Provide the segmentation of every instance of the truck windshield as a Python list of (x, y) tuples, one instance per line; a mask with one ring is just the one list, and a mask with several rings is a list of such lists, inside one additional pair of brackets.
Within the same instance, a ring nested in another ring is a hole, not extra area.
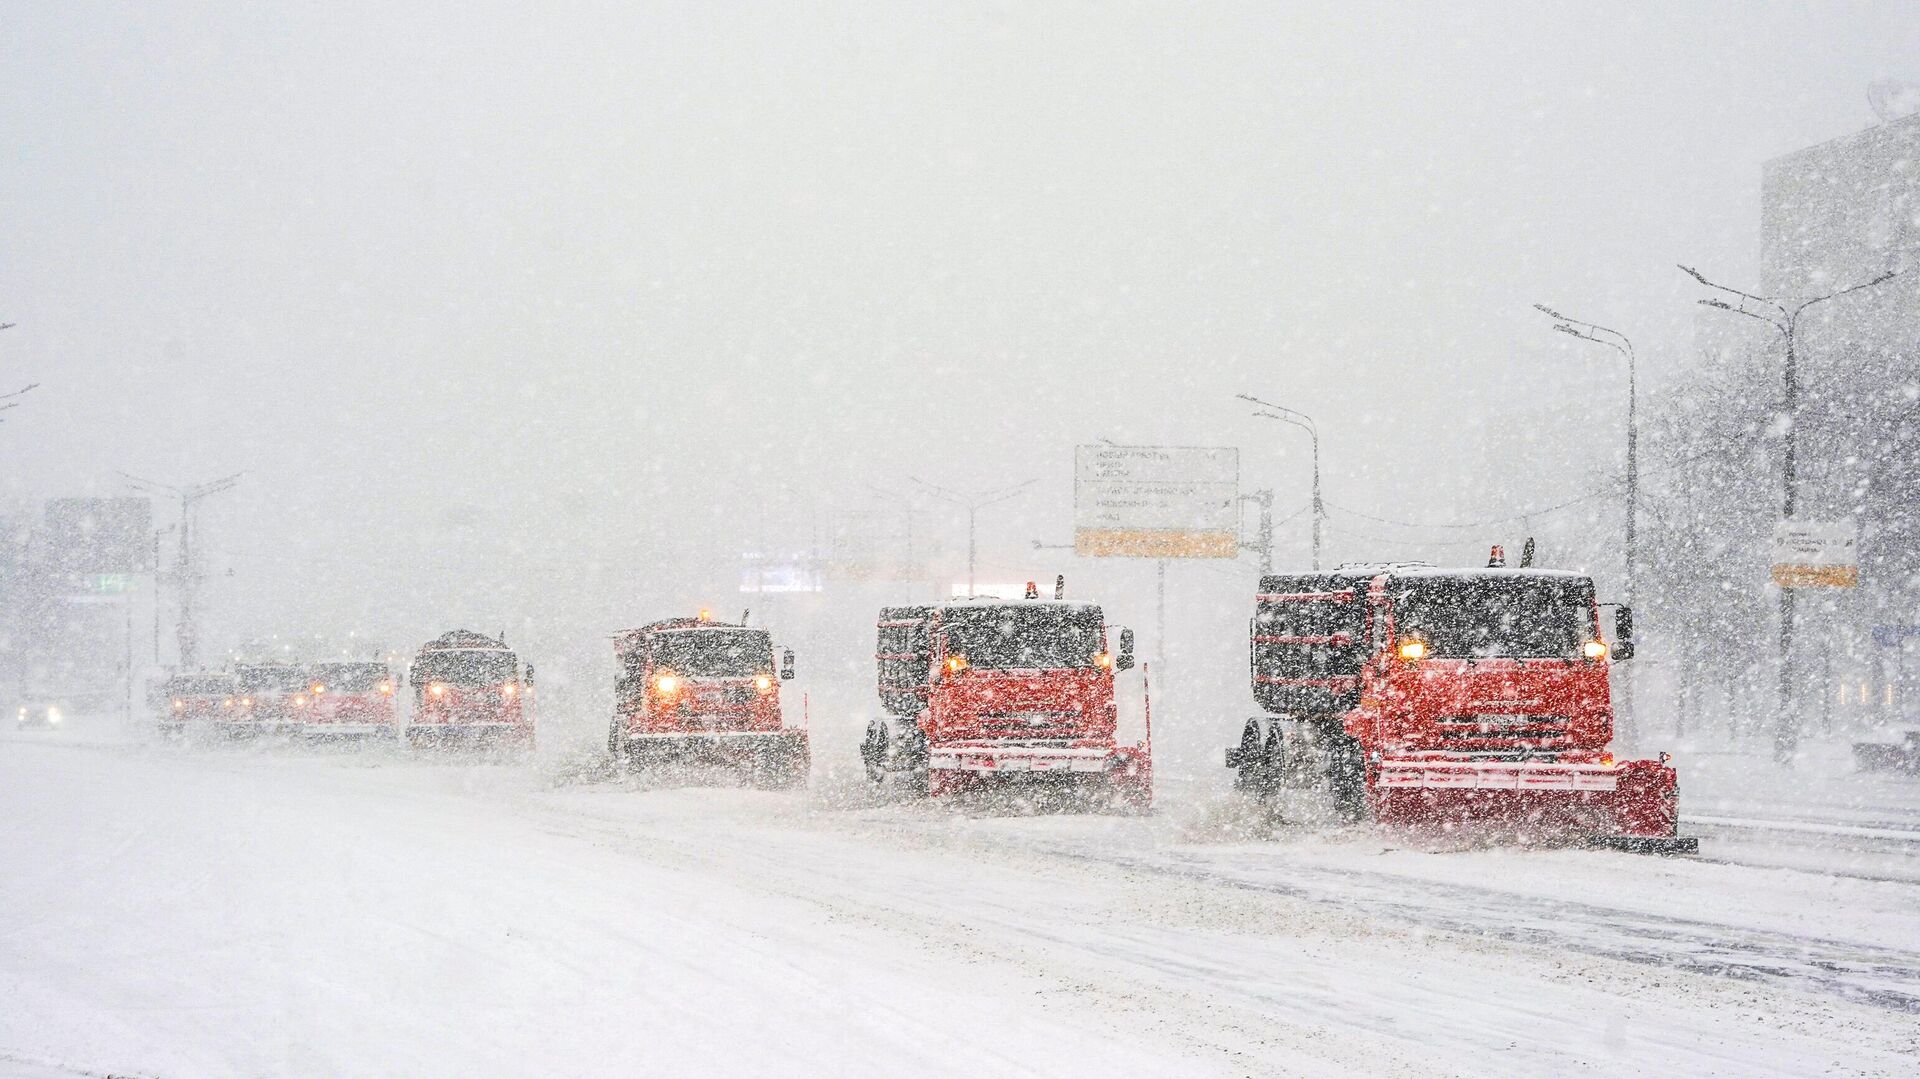
[(240, 688), (251, 693), (282, 691), (292, 691), (305, 688), (305, 674), (300, 668), (287, 666), (236, 667), (236, 674)]
[(947, 609), (941, 616), (948, 654), (963, 657), (970, 667), (989, 669), (1043, 669), (1090, 668), (1101, 649), (1103, 633), (1102, 617), (1098, 608), (1026, 604)]
[(1430, 656), (1459, 658), (1579, 658), (1583, 643), (1594, 636), (1592, 583), (1584, 579), (1465, 576), (1401, 580), (1393, 598), (1397, 631), (1402, 636), (1418, 636), (1427, 640)]
[(168, 693), (173, 696), (227, 696), (232, 694), (234, 690), (233, 683), (223, 678), (189, 678), (175, 678), (168, 683)]
[(513, 652), (497, 650), (456, 650), (423, 651), (415, 661), (412, 670), (412, 680), (415, 685), (437, 682), (463, 686), (481, 686), (507, 682), (516, 679), (516, 662)]
[(748, 677), (774, 670), (769, 636), (763, 631), (716, 629), (664, 631), (652, 635), (650, 643), (651, 661), (656, 668), (663, 668), (686, 677)]
[(384, 664), (374, 663), (331, 663), (317, 665), (312, 669), (313, 680), (336, 692), (363, 692), (373, 690), (390, 677), (390, 672)]

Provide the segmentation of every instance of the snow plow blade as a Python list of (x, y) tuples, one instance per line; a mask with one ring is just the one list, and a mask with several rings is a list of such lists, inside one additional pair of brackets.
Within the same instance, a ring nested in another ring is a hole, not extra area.
[(1698, 837), (1671, 836), (1663, 837), (1618, 835), (1594, 837), (1587, 841), (1588, 846), (1631, 853), (1665, 856), (1698, 854), (1699, 849)]
[(1658, 853), (1696, 853), (1697, 840), (1677, 835), (1677, 776), (1665, 759), (1616, 762), (1508, 761), (1435, 757), (1405, 757), (1378, 761), (1371, 796), (1375, 819), (1384, 823), (1418, 827), (1487, 823), (1506, 824), (1545, 836), (1582, 838), (1596, 845)]
[(928, 758), (932, 792), (936, 797), (963, 789), (968, 781), (994, 776), (1023, 776), (1046, 775), (1106, 777), (1114, 795), (1136, 809), (1148, 809), (1152, 801), (1152, 761), (1148, 746), (1103, 745), (1067, 746), (978, 741), (953, 743), (931, 747)]
[(695, 762), (724, 765), (748, 773), (759, 785), (785, 788), (804, 786), (812, 770), (809, 733), (801, 728), (776, 730), (744, 731), (627, 732), (623, 737), (623, 752), (628, 766), (643, 770), (656, 765)]

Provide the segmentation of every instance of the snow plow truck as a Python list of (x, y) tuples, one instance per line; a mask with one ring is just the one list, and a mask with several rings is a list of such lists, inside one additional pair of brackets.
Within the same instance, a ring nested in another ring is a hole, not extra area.
[(300, 715), (306, 704), (306, 672), (300, 667), (286, 662), (269, 661), (235, 664), (234, 671), (240, 699), (231, 715), (218, 721), (229, 735), (285, 734), (298, 729), (301, 722)]
[(1238, 745), (1225, 752), (1238, 789), (1268, 800), (1289, 789), (1320, 789), (1330, 796), (1338, 818), (1420, 828), (1499, 827), (1529, 839), (1570, 840), (1650, 853), (1693, 853), (1698, 840), (1677, 835), (1677, 778), (1666, 753), (1656, 759), (1617, 761), (1608, 749), (1615, 729), (1609, 684), (1610, 666), (1633, 655), (1631, 611), (1617, 606), (1611, 645), (1603, 638), (1592, 579), (1576, 573), (1508, 567), (1497, 546), (1487, 568), (1447, 569), (1408, 563), (1342, 567), (1330, 573), (1263, 576), (1250, 629), (1251, 678), (1255, 698), (1267, 714), (1247, 720)]
[(211, 730), (213, 725), (232, 722), (241, 701), (234, 676), (213, 672), (175, 674), (161, 685), (163, 700), (157, 724), (159, 733), (167, 737), (179, 737), (191, 729)]
[(777, 673), (770, 634), (763, 628), (716, 621), (703, 611), (698, 617), (660, 620), (619, 634), (613, 639), (620, 668), (607, 748), (616, 762), (639, 770), (673, 762), (721, 763), (738, 770), (760, 786), (783, 788), (805, 786), (812, 769), (808, 731), (784, 725), (779, 683), (794, 678), (794, 653), (785, 650)]
[(393, 673), (386, 663), (375, 661), (325, 661), (308, 666), (308, 702), (301, 714), (301, 734), (307, 739), (393, 739), (396, 722), (395, 695), (396, 685)]
[(1143, 711), (1146, 739), (1135, 745), (1119, 744), (1115, 676), (1134, 665), (1132, 631), (1120, 630), (1118, 653), (1109, 651), (1103, 609), (1095, 604), (1064, 601), (1064, 581), (1057, 581), (1054, 600), (1042, 600), (1030, 582), (1024, 600), (962, 599), (940, 604), (883, 608), (877, 621), (877, 686), (885, 716), (870, 722), (861, 750), (869, 784), (878, 787), (894, 777), (915, 790), (938, 798), (1005, 779), (1034, 779), (1075, 787), (1127, 807), (1144, 810), (1152, 803), (1151, 718)]
[(535, 739), (531, 666), (523, 670), (516, 654), (501, 640), (465, 630), (453, 630), (425, 644), (408, 668), (408, 681), (413, 691), (412, 709), (404, 733), (409, 746), (420, 747), (435, 745), (532, 749)]

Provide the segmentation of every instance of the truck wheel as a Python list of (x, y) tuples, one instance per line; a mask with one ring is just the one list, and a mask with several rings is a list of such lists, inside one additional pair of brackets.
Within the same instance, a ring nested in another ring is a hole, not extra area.
[(1328, 784), (1333, 798), (1336, 817), (1340, 822), (1350, 824), (1366, 820), (1367, 807), (1364, 757), (1358, 741), (1341, 735), (1329, 748), (1328, 763)]
[(861, 746), (861, 753), (867, 782), (870, 788), (878, 788), (884, 783), (886, 776), (887, 733), (884, 725), (876, 722), (870, 723)]
[(1260, 724), (1257, 719), (1249, 719), (1243, 731), (1236, 760), (1234, 786), (1236, 791), (1256, 795), (1261, 794), (1261, 775), (1263, 771), (1264, 751), (1261, 739)]

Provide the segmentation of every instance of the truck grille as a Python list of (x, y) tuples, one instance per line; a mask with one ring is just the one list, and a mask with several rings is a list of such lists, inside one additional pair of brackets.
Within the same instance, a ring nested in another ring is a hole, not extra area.
[(984, 711), (979, 713), (980, 727), (983, 734), (990, 737), (1031, 737), (1072, 727), (1081, 713), (1073, 710), (1036, 710)]
[(1563, 747), (1568, 738), (1570, 719), (1564, 716), (1495, 714), (1472, 714), (1440, 718), (1438, 722), (1443, 740), (1469, 749), (1520, 747), (1551, 749)]

